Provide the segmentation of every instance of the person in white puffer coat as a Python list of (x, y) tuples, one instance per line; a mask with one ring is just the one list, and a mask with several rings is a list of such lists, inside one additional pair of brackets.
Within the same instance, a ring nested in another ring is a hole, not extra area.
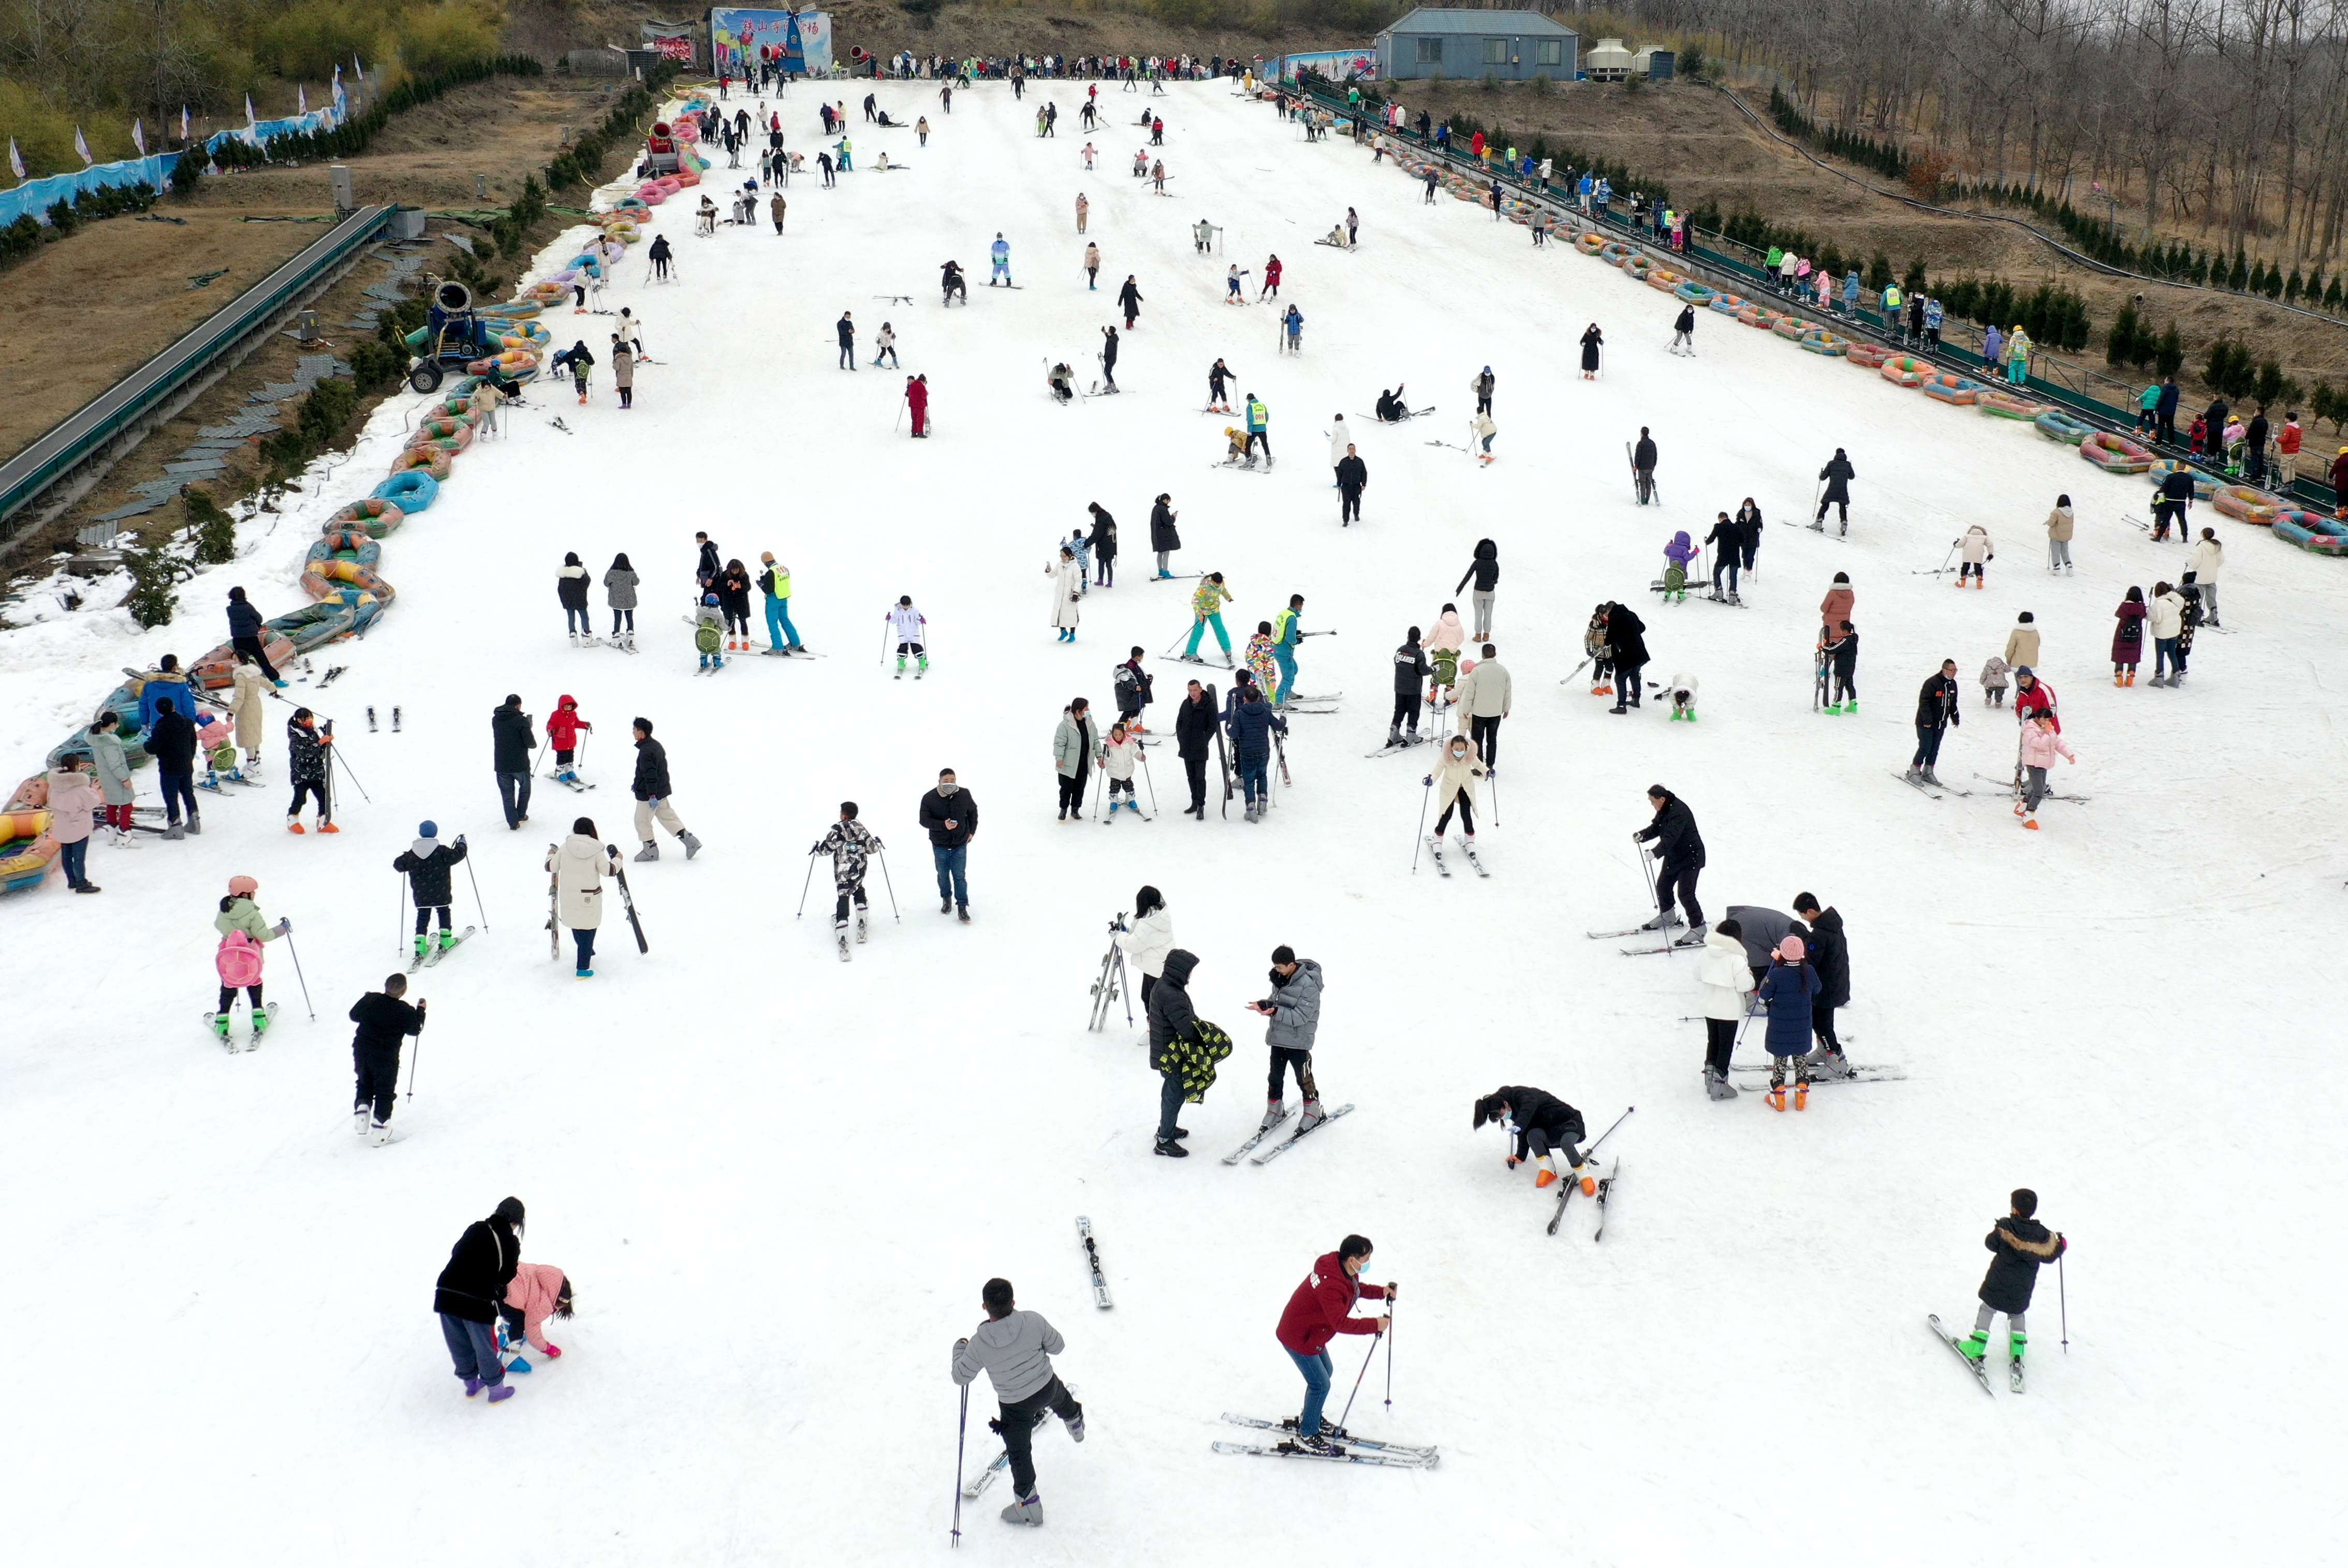
[(1706, 1035), (1704, 1079), (1708, 1094), (1715, 1101), (1736, 1099), (1737, 1091), (1726, 1080), (1738, 1030), (1749, 1015), (1755, 983), (1743, 940), (1741, 923), (1730, 917), (1715, 924), (1697, 956), (1696, 974)]
[(1169, 913), (1160, 892), (1153, 886), (1144, 885), (1136, 895), (1134, 919), (1126, 948), (1143, 976), (1141, 996), (1145, 1006), (1162, 971), (1165, 959), (1176, 943)]
[(1102, 821), (1112, 825), (1120, 805), (1140, 815), (1134, 784), (1134, 771), (1141, 750), (1138, 738), (1131, 734), (1122, 720), (1114, 723), (1098, 749), (1096, 759), (1106, 779), (1107, 810)]
[(2205, 527), (2199, 538), (2189, 550), (2187, 560), (2187, 578), (2199, 589), (2205, 613), (2205, 623), (2214, 627), (2219, 625), (2218, 595), (2218, 578), (2223, 564), (2223, 548), (2213, 528)]

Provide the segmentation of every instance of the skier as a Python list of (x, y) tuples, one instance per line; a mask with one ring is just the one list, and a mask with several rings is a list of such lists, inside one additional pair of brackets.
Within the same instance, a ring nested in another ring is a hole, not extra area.
[(1128, 660), (1113, 667), (1113, 681), (1115, 700), (1119, 717), (1133, 733), (1146, 733), (1141, 711), (1153, 702), (1152, 677), (1141, 667), (1145, 651), (1138, 645), (1133, 645)]
[(1440, 786), (1438, 817), (1427, 842), (1439, 852), (1440, 840), (1449, 824), (1455, 806), (1459, 814), (1465, 846), (1472, 852), (1475, 846), (1474, 807), (1476, 780), (1488, 775), (1470, 737), (1456, 733), (1446, 742), (1435, 772), (1422, 781), (1426, 787)]
[(1117, 328), (1112, 324), (1101, 328), (1105, 344), (1099, 357), (1103, 371), (1103, 390), (1112, 395), (1118, 391), (1114, 379), (1114, 372), (1119, 350), (1119, 340)]
[(1475, 412), (1478, 414), (1491, 414), (1491, 405), (1496, 378), (1490, 366), (1487, 365), (1471, 380), (1470, 389), (1476, 400)]
[(1663, 548), (1667, 562), (1659, 583), (1664, 603), (1684, 602), (1688, 576), (1687, 567), (1702, 548), (1693, 543), (1687, 530), (1678, 530)]
[(1174, 575), (1168, 569), (1169, 555), (1182, 547), (1176, 525), (1179, 514), (1170, 507), (1170, 494), (1162, 492), (1154, 498), (1150, 521), (1150, 547), (1156, 556), (1157, 569), (1156, 577), (1160, 579), (1171, 579)]
[(1301, 354), (1301, 337), (1303, 323), (1300, 309), (1292, 302), (1282, 320), (1285, 352), (1292, 355)]
[(1692, 813), (1682, 800), (1659, 783), (1646, 793), (1654, 815), (1651, 825), (1632, 834), (1634, 843), (1653, 842), (1653, 855), (1661, 862), (1655, 884), (1660, 913), (1641, 928), (1663, 932), (1678, 922), (1673, 917), (1674, 896), (1686, 918), (1690, 935), (1673, 945), (1694, 946), (1702, 940), (1706, 924), (1696, 898), (1696, 884), (1705, 862), (1705, 849)]
[(1581, 347), (1581, 372), (1582, 380), (1595, 380), (1600, 367), (1604, 335), (1596, 323), (1592, 322), (1579, 339)]
[(588, 573), (576, 552), (568, 552), (557, 576), (558, 600), (565, 612), (566, 630), (571, 644), (574, 648), (595, 641), (587, 601)]
[(988, 1318), (968, 1337), (956, 1341), (950, 1376), (958, 1386), (968, 1386), (983, 1369), (995, 1394), (1000, 1415), (989, 1425), (1003, 1437), (1016, 1500), (1000, 1513), (1008, 1523), (1040, 1527), (1045, 1518), (1031, 1455), (1033, 1432), (1046, 1411), (1061, 1417), (1073, 1441), (1084, 1440), (1084, 1410), (1055, 1373), (1049, 1358), (1066, 1350), (1061, 1335), (1038, 1313), (1017, 1309), (1011, 1282), (998, 1276), (984, 1283), (981, 1297)]
[[(1075, 210), (1076, 232), (1081, 235), (1087, 232), (1089, 204), (1087, 196), (1080, 191), (1075, 200)], [(1088, 245), (1086, 253), (1088, 270), (1097, 270), (1097, 248)]]
[(1758, 989), (1758, 1002), (1768, 1009), (1765, 1045), (1772, 1060), (1768, 1100), (1773, 1110), (1783, 1112), (1787, 1060), (1791, 1058), (1795, 1081), (1795, 1109), (1805, 1110), (1810, 1080), (1808, 1056), (1812, 1047), (1812, 1009), (1822, 989), (1818, 975), (1805, 960), (1806, 947), (1802, 938), (1788, 933), (1776, 947), (1774, 964)]
[(1735, 1100), (1738, 1092), (1726, 1079), (1740, 1023), (1753, 1011), (1749, 997), (1756, 987), (1746, 949), (1741, 921), (1732, 915), (1717, 923), (1707, 935), (1697, 957), (1696, 975), (1706, 1036), (1704, 1078), (1707, 1093), (1713, 1101)]
[(602, 879), (622, 875), (617, 853), (600, 843), (594, 821), (583, 815), (574, 820), (572, 832), (560, 845), (550, 845), (544, 866), (551, 875), (554, 904), (550, 921), (570, 929), (574, 940), (576, 979), (592, 979), (593, 948), (600, 923)]
[(1583, 1119), (1576, 1108), (1539, 1088), (1504, 1086), (1475, 1101), (1471, 1130), (1478, 1130), (1488, 1122), (1497, 1123), (1515, 1139), (1511, 1153), (1505, 1157), (1505, 1165), (1512, 1171), (1529, 1158), (1538, 1165), (1535, 1187), (1545, 1189), (1560, 1181), (1552, 1155), (1560, 1153), (1587, 1196), (1595, 1191), (1595, 1179), (1584, 1171), (1585, 1160), (1580, 1149), (1587, 1135)]
[(968, 304), (966, 280), (957, 262), (951, 260), (942, 264), (942, 304), (951, 305), (956, 296), (960, 296), (964, 305)]
[(699, 658), (699, 669), (705, 672), (723, 668), (726, 660), (721, 650), (721, 640), (730, 649), (731, 638), (721, 638), (721, 624), (724, 620), (718, 593), (712, 591), (704, 595), (703, 600), (695, 616), (695, 643)]
[(1453, 603), (1446, 602), (1426, 641), (1433, 669), (1426, 698), (1430, 709), (1441, 706), (1446, 694), (1456, 703), (1459, 651), (1465, 641), (1465, 630)]
[(908, 378), (904, 390), (904, 396), (911, 413), (911, 436), (917, 439), (929, 438), (931, 431), (928, 411), (930, 393), (924, 372)]
[(835, 938), (842, 962), (849, 959), (848, 925), (850, 903), (855, 906), (857, 942), (863, 943), (868, 938), (868, 909), (864, 881), (871, 855), (884, 849), (880, 840), (858, 820), (859, 808), (855, 801), (841, 802), (839, 819), (811, 848), (809, 855), (829, 855), (833, 861), (836, 900), (834, 920)]
[(925, 674), (928, 665), (926, 651), (926, 617), (914, 607), (911, 597), (904, 594), (883, 616), (896, 644), (895, 677), (901, 678), (909, 653), (916, 660), (917, 680)]
[(1269, 254), (1263, 272), (1263, 282), (1258, 296), (1259, 301), (1266, 297), (1278, 298), (1282, 265), (1276, 254)]
[(1222, 359), (1219, 357), (1208, 373), (1210, 404), (1203, 412), (1230, 414), (1228, 385), (1231, 374)]
[(1985, 562), (1994, 559), (1993, 546), (1983, 527), (1975, 524), (1969, 527), (1960, 539), (1952, 541), (1952, 548), (1960, 552), (1959, 572), (1956, 586), (1962, 589), (1970, 576), (1976, 589), (1985, 588)]
[(1288, 605), (1273, 618), (1271, 653), (1279, 671), (1276, 703), (1283, 707), (1294, 697), (1297, 675), (1295, 651), (1307, 634), (1300, 629), (1304, 599), (1302, 594), (1292, 594)]
[(670, 801), (671, 786), (664, 744), (653, 739), (654, 726), (650, 720), (638, 716), (632, 723), (638, 756), (631, 789), (636, 803), (633, 822), (643, 846), (632, 859), (638, 862), (657, 861), (660, 853), (653, 833), (654, 821), (678, 837), (685, 846), (688, 861), (696, 856), (703, 844), (683, 825)]
[(756, 584), (765, 596), (765, 619), (770, 640), (770, 653), (805, 652), (788, 611), (791, 594), (791, 576), (788, 567), (778, 564), (771, 550), (761, 554), (762, 569)]
[(2040, 1267), (2063, 1256), (2068, 1243), (2060, 1233), (2053, 1233), (2034, 1218), (2038, 1199), (2034, 1190), (2023, 1188), (2010, 1194), (2010, 1214), (1995, 1222), (1983, 1245), (1994, 1256), (1978, 1291), (1979, 1305), (1972, 1334), (1957, 1348), (1969, 1360), (1979, 1363), (1986, 1357), (1990, 1327), (1996, 1314), (2005, 1313), (2009, 1323), (2009, 1356), (2013, 1377), (2018, 1383), (2027, 1344), (2025, 1319)]
[(1746, 575), (1756, 575), (1756, 559), (1764, 522), (1763, 515), (1752, 497), (1744, 498), (1735, 519), (1741, 533), (1741, 550), (1743, 569)]
[(1695, 314), (1693, 304), (1684, 303), (1673, 324), (1674, 335), (1669, 350), (1673, 353), (1694, 357), (1693, 334), (1695, 320)]
[(1849, 483), (1855, 478), (1855, 470), (1843, 448), (1838, 447), (1833, 457), (1819, 472), (1818, 478), (1826, 482), (1811, 528), (1823, 533), (1823, 521), (1828, 507), (1838, 506), (1840, 531), (1848, 533), (1849, 496)]
[(1305, 1380), (1306, 1395), (1297, 1425), (1297, 1447), (1318, 1455), (1343, 1452), (1323, 1432), (1324, 1403), (1334, 1378), (1334, 1364), (1326, 1348), (1335, 1335), (1384, 1334), (1391, 1325), (1391, 1317), (1358, 1317), (1352, 1315), (1354, 1303), (1363, 1297), (1391, 1302), (1397, 1291), (1393, 1282), (1382, 1286), (1364, 1282), (1358, 1277), (1374, 1255), (1371, 1242), (1360, 1235), (1347, 1235), (1335, 1250), (1318, 1258), (1289, 1300), (1279, 1321), (1276, 1336)]
[(1643, 670), (1650, 656), (1643, 641), (1644, 623), (1626, 606), (1613, 601), (1606, 607), (1605, 643), (1612, 663), (1617, 699), (1612, 713), (1623, 714), (1629, 706), (1643, 706)]
[(1242, 281), (1248, 272), (1232, 262), (1227, 270), (1225, 304), (1245, 305), (1249, 302), (1243, 294)]
[(2022, 727), (2021, 761), (2026, 776), (2023, 799), (2016, 802), (2013, 812), (2026, 830), (2038, 830), (2035, 812), (2047, 792), (2047, 774), (2058, 754), (2075, 764), (2078, 759), (2060, 736), (2054, 712), (2046, 707), (2034, 711)]
[(602, 579), (606, 589), (607, 603), (613, 617), (612, 645), (633, 651), (634, 647), (633, 614), (637, 605), (638, 575), (633, 570), (625, 553), (620, 552), (615, 555)]
[(1064, 710), (1055, 733), (1053, 753), (1058, 777), (1059, 821), (1082, 820), (1082, 804), (1093, 756), (1098, 749), (1087, 699), (1076, 696)]
[(1128, 331), (1132, 329), (1138, 318), (1139, 305), (1143, 298), (1138, 291), (1135, 274), (1129, 274), (1118, 291), (1117, 301)]
[(885, 358), (892, 368), (902, 368), (896, 351), (896, 337), (892, 323), (884, 321), (876, 338), (876, 354), (871, 365), (877, 369)]
[(1509, 715), (1512, 705), (1512, 682), (1510, 673), (1498, 660), (1496, 645), (1488, 641), (1481, 645), (1479, 661), (1463, 676), (1457, 691), (1460, 732), (1471, 735), (1477, 753), (1484, 761), (1488, 774), (1497, 774), (1497, 736), (1499, 724)]
[(992, 265), (989, 286), (1012, 286), (1009, 258), (1010, 247), (999, 231), (990, 248)]
[(1637, 502), (1641, 505), (1653, 504), (1656, 498), (1653, 476), (1657, 462), (1657, 449), (1647, 426), (1643, 425), (1632, 453), (1632, 463)]
[(1361, 518), (1361, 497), (1367, 482), (1367, 470), (1354, 446), (1349, 442), (1335, 465), (1336, 484), (1341, 493), (1341, 527), (1349, 527), (1351, 521)]
[(672, 249), (666, 234), (656, 234), (647, 252), (655, 281), (668, 281), (671, 272)]
[(318, 732), (311, 709), (299, 706), (288, 721), (286, 731), (290, 772), (294, 786), (287, 820), (288, 832), (304, 834), (301, 814), (305, 796), (314, 798), (318, 812), (317, 831), (323, 834), (338, 834), (341, 830), (332, 822), (332, 805), (328, 777), (334, 736)]
[(406, 975), (395, 972), (386, 977), (381, 990), (364, 994), (346, 1015), (357, 1025), (353, 1042), (355, 1084), (354, 1112), (354, 1130), (376, 1146), (386, 1146), (394, 1140), (390, 1126), (398, 1081), (401, 1043), (405, 1038), (418, 1037), (426, 1022), (427, 1001), (407, 1004), (403, 999), (408, 985)]
[(1052, 623), (1057, 630), (1056, 641), (1074, 642), (1080, 616), (1079, 601), (1084, 591), (1085, 574), (1072, 546), (1065, 544), (1060, 547), (1056, 564), (1046, 570), (1055, 579), (1052, 592)]
[(1107, 803), (1103, 822), (1112, 825), (1121, 806), (1141, 815), (1132, 775), (1142, 748), (1139, 740), (1122, 719), (1113, 723), (1107, 735), (1103, 740), (1095, 759), (1104, 776)]
[(725, 651), (746, 651), (749, 646), (748, 622), (751, 583), (748, 570), (738, 558), (729, 559), (716, 583), (716, 588), (725, 624)]
[(434, 1307), (467, 1398), (476, 1397), (486, 1386), (492, 1404), (511, 1397), (515, 1389), (505, 1382), (506, 1370), (497, 1348), (494, 1328), (499, 1307), (519, 1267), (519, 1252), (526, 1212), (520, 1199), (510, 1196), (502, 1199), (490, 1216), (467, 1226), (437, 1279)]
[(1475, 444), (1474, 455), (1480, 463), (1488, 467), (1495, 459), (1491, 448), (1497, 435), (1497, 426), (1488, 414), (1479, 413), (1471, 417), (1470, 425), (1471, 437)]
[(1076, 395), (1073, 384), (1073, 374), (1066, 362), (1056, 362), (1047, 373), (1047, 387), (1056, 401), (1064, 405), (1072, 403)]
[(1200, 254), (1206, 254), (1211, 246), (1214, 232), (1212, 225), (1202, 218), (1192, 229), (1195, 252)]
[(1813, 896), (1806, 892), (1796, 895), (1793, 909), (1809, 927), (1810, 958), (1821, 987), (1812, 1002), (1812, 1028), (1819, 1047), (1818, 1076), (1829, 1079), (1847, 1079), (1851, 1073), (1835, 1030), (1833, 1016), (1835, 1009), (1850, 1002), (1849, 951), (1840, 912), (1819, 905)]
[(257, 882), (248, 875), (231, 877), (227, 893), (221, 900), (213, 926), (222, 938), (215, 957), (221, 982), (212, 1023), (218, 1039), (228, 1041), (235, 989), (244, 989), (250, 1009), (252, 1043), (256, 1046), (272, 1023), (263, 1000), (263, 966), (264, 944), (290, 933), (291, 918), (282, 918), (273, 927), (267, 923), (257, 907)]
[(583, 339), (576, 340), (572, 348), (557, 353), (549, 363), (549, 368), (559, 374), (567, 367), (572, 378), (578, 404), (586, 404), (589, 383), (595, 358), (584, 343)]
[[(1713, 548), (1715, 563), (1712, 573), (1712, 591), (1708, 597), (1714, 601), (1741, 602), (1738, 593), (1737, 576), (1741, 556), (1743, 531), (1725, 511), (1718, 511), (1714, 528), (1704, 541), (1704, 546)], [(1729, 579), (1726, 595), (1722, 592), (1721, 577), (1725, 571)]]
[(1938, 755), (1947, 727), (1962, 723), (1955, 660), (1944, 658), (1937, 673), (1928, 678), (1921, 689), (1914, 723), (1919, 743), (1905, 775), (1910, 782), (1941, 785), (1935, 772)]
[(418, 824), (417, 840), (393, 861), (393, 869), (407, 876), (415, 913), (414, 958), (419, 962), (427, 955), (427, 924), (437, 911), (439, 930), (438, 948), (444, 953), (458, 943), (451, 927), (452, 868), (468, 856), (467, 838), (460, 834), (453, 845), (440, 844), (435, 822), (427, 819)]
[(1246, 397), (1246, 413), (1247, 453), (1251, 459), (1258, 446), (1262, 446), (1267, 471), (1273, 466), (1273, 459), (1268, 434), (1268, 407), (1251, 392)]
[[(1416, 743), (1421, 688), (1432, 678), (1432, 666), (1421, 643), (1421, 628), (1410, 626), (1405, 642), (1394, 651), (1394, 705), (1385, 746), (1389, 749)], [(1406, 724), (1408, 734), (1406, 740), (1404, 732)]]
[(1394, 390), (1381, 392), (1375, 405), (1375, 417), (1381, 423), (1399, 423), (1412, 415), (1405, 402), (1405, 387), (1399, 384)]
[(1225, 584), (1223, 573), (1217, 571), (1205, 574), (1191, 598), (1194, 623), (1183, 658), (1186, 662), (1203, 663), (1198, 652), (1204, 633), (1211, 625), (1227, 665), (1231, 662), (1231, 646), (1220, 612), (1223, 603), (1236, 601)]
[(1234, 685), (1231, 708), (1226, 718), (1234, 758), (1246, 804), (1245, 822), (1260, 823), (1269, 807), (1269, 771), (1273, 733), (1286, 734), (1287, 720), (1274, 712), (1260, 690), (1244, 674)]
[(1855, 671), (1859, 650), (1859, 636), (1849, 620), (1844, 619), (1821, 646), (1820, 656), (1830, 667), (1833, 683), (1832, 699), (1822, 711), (1827, 713), (1835, 714), (1858, 712)]
[(1283, 1122), (1289, 1114), (1284, 1100), (1285, 1075), (1292, 1068), (1303, 1104), (1299, 1136), (1326, 1120), (1310, 1058), (1315, 1043), (1324, 975), (1317, 959), (1299, 959), (1292, 948), (1283, 943), (1273, 949), (1268, 979), (1273, 990), (1267, 998), (1248, 1004), (1250, 1010), (1268, 1019), (1266, 1040), (1270, 1053), (1266, 1112), (1259, 1130), (1267, 1132)]

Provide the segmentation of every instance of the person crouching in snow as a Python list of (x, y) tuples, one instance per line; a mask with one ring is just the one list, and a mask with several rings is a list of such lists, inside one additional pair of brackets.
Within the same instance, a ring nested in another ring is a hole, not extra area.
[(1134, 783), (1134, 770), (1140, 753), (1140, 743), (1122, 720), (1113, 724), (1096, 758), (1107, 783), (1107, 804), (1104, 822), (1113, 824), (1120, 804), (1140, 815)]
[(1789, 934), (1781, 941), (1774, 955), (1776, 961), (1758, 989), (1759, 1002), (1767, 1009), (1768, 1020), (1765, 1046), (1771, 1058), (1769, 1102), (1773, 1110), (1785, 1110), (1785, 1083), (1788, 1059), (1792, 1061), (1795, 1081), (1795, 1109), (1804, 1111), (1810, 1081), (1807, 1059), (1813, 1044), (1812, 1002), (1821, 989), (1821, 980), (1805, 959), (1806, 949), (1802, 938)]
[(1473, 1129), (1496, 1122), (1514, 1136), (1513, 1151), (1504, 1161), (1511, 1171), (1529, 1157), (1539, 1167), (1536, 1188), (1548, 1188), (1560, 1179), (1552, 1156), (1560, 1153), (1587, 1194), (1594, 1192), (1595, 1181), (1582, 1171), (1584, 1161), (1579, 1148), (1587, 1135), (1583, 1119), (1575, 1108), (1542, 1090), (1528, 1087), (1503, 1087), (1475, 1102)]
[(1672, 683), (1673, 709), (1671, 715), (1673, 721), (1698, 722), (1695, 708), (1698, 682), (1695, 678), (1684, 674), (1674, 674)]
[[(545, 1337), (542, 1327), (549, 1317), (570, 1320), (574, 1311), (572, 1286), (563, 1270), (552, 1265), (520, 1263), (508, 1286), (500, 1308), (500, 1348), (511, 1348), (523, 1342), (550, 1359), (561, 1358), (562, 1350)], [(528, 1374), (534, 1368), (526, 1358), (518, 1354), (505, 1365), (509, 1373)]]

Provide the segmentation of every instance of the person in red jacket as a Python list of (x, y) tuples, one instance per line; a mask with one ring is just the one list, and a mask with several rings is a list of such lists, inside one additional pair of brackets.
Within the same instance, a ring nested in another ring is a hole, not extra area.
[(2348, 518), (2348, 446), (2343, 446), (2330, 469), (2329, 479), (2334, 493), (2336, 504), (2334, 517), (2340, 518)]
[(1392, 1301), (1397, 1287), (1390, 1282), (1382, 1287), (1358, 1279), (1373, 1254), (1371, 1241), (1358, 1235), (1347, 1235), (1337, 1250), (1321, 1256), (1289, 1299), (1277, 1327), (1277, 1337), (1306, 1381), (1306, 1399), (1297, 1424), (1300, 1445), (1317, 1452), (1331, 1451), (1331, 1444), (1322, 1435), (1323, 1406), (1332, 1384), (1334, 1365), (1326, 1348), (1337, 1334), (1383, 1334), (1390, 1325), (1390, 1317), (1357, 1317), (1351, 1311), (1359, 1297)]
[(2050, 685), (2028, 665), (2015, 668), (2016, 692), (2012, 704), (2019, 723), (2026, 724), (2036, 712), (2044, 711), (2054, 716), (2055, 733), (2060, 733), (2062, 727), (2054, 694)]
[(1282, 270), (1282, 265), (1276, 254), (1270, 254), (1264, 268), (1262, 285), (1260, 291), (1259, 300), (1268, 297), (1277, 298)]
[(559, 698), (557, 709), (549, 718), (546, 727), (549, 741), (554, 748), (557, 781), (579, 788), (584, 788), (575, 771), (575, 756), (580, 732), (592, 733), (593, 725), (579, 717), (576, 698), (565, 693)]

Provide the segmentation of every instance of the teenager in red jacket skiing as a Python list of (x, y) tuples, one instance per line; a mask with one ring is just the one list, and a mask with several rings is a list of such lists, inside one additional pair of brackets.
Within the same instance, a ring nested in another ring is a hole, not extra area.
[(1371, 1242), (1359, 1235), (1347, 1235), (1337, 1250), (1321, 1256), (1292, 1296), (1280, 1319), (1276, 1335), (1306, 1381), (1306, 1398), (1298, 1421), (1299, 1445), (1314, 1452), (1332, 1452), (1332, 1444), (1322, 1435), (1323, 1406), (1333, 1382), (1334, 1363), (1326, 1348), (1336, 1334), (1381, 1335), (1390, 1327), (1390, 1317), (1358, 1317), (1352, 1315), (1354, 1305), (1362, 1296), (1391, 1302), (1397, 1288), (1391, 1281), (1382, 1287), (1358, 1279), (1374, 1253)]

